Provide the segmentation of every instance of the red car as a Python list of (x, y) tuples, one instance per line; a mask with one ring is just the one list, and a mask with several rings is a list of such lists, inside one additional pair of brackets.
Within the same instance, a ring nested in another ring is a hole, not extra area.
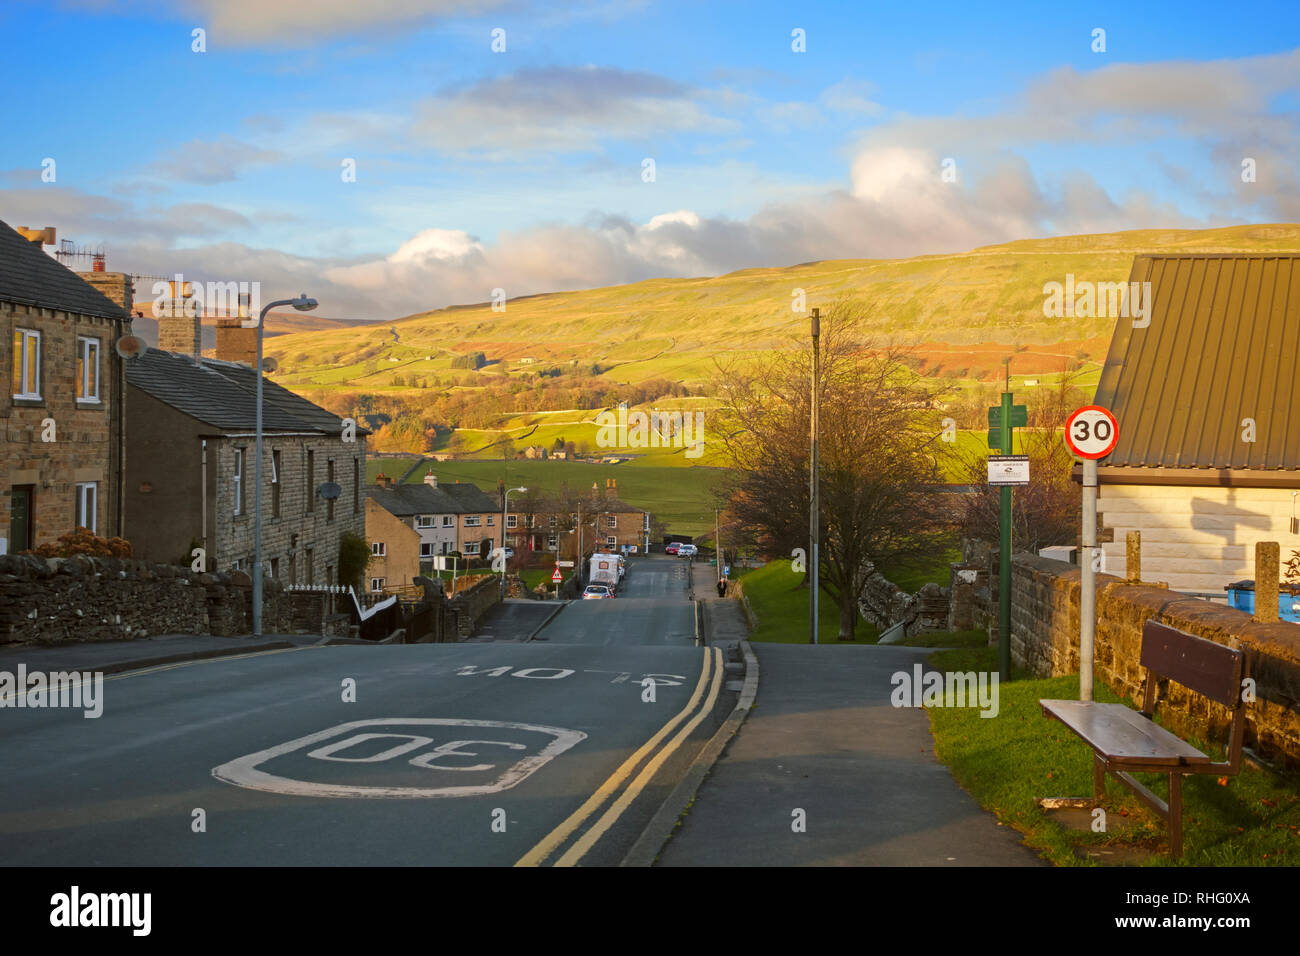
[(664, 554), (676, 555), (680, 547), (680, 542), (670, 542), (664, 549)]

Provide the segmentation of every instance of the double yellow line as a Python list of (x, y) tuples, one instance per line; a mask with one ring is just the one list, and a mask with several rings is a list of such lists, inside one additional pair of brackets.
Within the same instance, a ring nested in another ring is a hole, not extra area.
[(613, 796), (641, 762), (658, 747), (665, 738), (694, 711), (694, 715), (645, 765), (637, 776), (595, 822), (553, 865), (563, 867), (574, 866), (617, 821), (644, 789), (662, 766), (713, 709), (719, 692), (724, 671), (720, 649), (705, 647), (703, 662), (697, 684), (687, 705), (629, 757), (578, 809), (516, 862), (515, 866), (540, 866)]

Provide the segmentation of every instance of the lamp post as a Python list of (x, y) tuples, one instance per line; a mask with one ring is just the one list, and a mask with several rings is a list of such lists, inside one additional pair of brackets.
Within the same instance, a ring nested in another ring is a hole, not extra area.
[(508, 503), (509, 495), (514, 492), (527, 493), (527, 487), (518, 487), (504, 491), (503, 499), (502, 521), (501, 532), (501, 556), (502, 560), (501, 581), (501, 596), (504, 601), (505, 595), (506, 537), (506, 526), (508, 511)]
[[(318, 306), (317, 300), (307, 297), (305, 293), (294, 299), (276, 300), (266, 305), (261, 311), (256, 321), (257, 339), (255, 451), (255, 550), (253, 576), (253, 637), (262, 637), (263, 583), (262, 518), (263, 434), (263, 333), (265, 317), (271, 309), (281, 306), (290, 306), (299, 311), (312, 311)], [(244, 327), (248, 327), (246, 323), (240, 323)]]

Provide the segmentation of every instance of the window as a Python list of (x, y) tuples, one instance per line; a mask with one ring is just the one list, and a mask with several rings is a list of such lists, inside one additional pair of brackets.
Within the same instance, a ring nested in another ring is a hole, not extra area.
[(535, 520), (536, 516), (531, 514), (526, 517), (526, 526), (530, 528), (534, 527), (536, 522)]
[(420, 546), (420, 558), (429, 558), (434, 556), (433, 546), (433, 542), (422, 542)]
[(372, 556), (385, 557), (386, 555), (386, 542), (372, 542)]
[(431, 515), (422, 515), (417, 517), (417, 528), (434, 528), (436, 517)]
[(35, 330), (15, 329), (13, 340), (13, 397), (23, 399), (41, 399), (40, 384), (41, 333)]
[(475, 515), (471, 516), (466, 516), (464, 524), (466, 528), (473, 527), (479, 527), (481, 522), (479, 515)]
[[(304, 471), (305, 481), (305, 489), (306, 512), (310, 513), (314, 512), (315, 485), (314, 460), (314, 451), (306, 450), (306, 462)], [(308, 584), (312, 583), (309, 574)]]
[(548, 516), (548, 527), (553, 528), (557, 527), (558, 523), (558, 517), (554, 515)]
[(617, 517), (612, 515), (607, 516), (607, 528), (617, 528)]
[(93, 533), (97, 533), (97, 483), (77, 483), (75, 487), (75, 528), (85, 528)]
[(513, 529), (517, 527), (517, 522), (518, 516), (514, 514), (507, 515), (506, 526), (509, 529)]
[(77, 375), (78, 385), (77, 400), (83, 402), (100, 402), (99, 375), (99, 357), (101, 344), (99, 338), (78, 337)]
[(606, 545), (612, 548), (617, 546), (617, 540), (616, 536), (610, 536), (606, 537)]
[(442, 526), (445, 528), (450, 528), (454, 527), (454, 516), (450, 515), (444, 515), (443, 517)]
[(305, 549), (304, 568), (304, 583), (310, 586), (314, 583), (314, 552), (312, 548)]
[(231, 569), (236, 571), (242, 569), (242, 559), (234, 559), (231, 566)]
[(237, 448), (233, 451), (235, 455), (233, 479), (234, 514), (239, 515), (243, 513), (243, 500), (242, 496), (244, 467), (244, 448)]
[(476, 556), (479, 552), (479, 541), (474, 541), (472, 542), (467, 542), (462, 549), (465, 556)]
[(378, 593), (384, 590), (386, 578), (380, 577), (372, 577), (370, 580), (370, 591), (373, 593)]
[(272, 517), (279, 517), (281, 512), (281, 488), (280, 477), (281, 451), (273, 450), (271, 455)]
[(272, 558), (270, 561), (270, 577), (273, 579), (279, 579), (279, 558)]
[[(335, 459), (328, 459), (327, 464), (327, 481), (331, 483), (335, 482)], [(335, 499), (327, 499), (327, 520), (331, 521), (334, 519), (335, 505)]]
[(487, 526), (494, 526), (494, 515), (487, 515)]

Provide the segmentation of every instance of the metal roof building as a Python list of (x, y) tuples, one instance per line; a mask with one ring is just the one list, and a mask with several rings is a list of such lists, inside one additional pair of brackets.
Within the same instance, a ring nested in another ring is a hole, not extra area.
[(1139, 256), (1135, 259), (1129, 282), (1150, 282), (1149, 312), (1140, 319), (1119, 318), (1094, 401), (1114, 412), (1120, 425), (1118, 446), (1100, 465), (1100, 480), (1107, 482), (1244, 485), (1294, 485), (1300, 475), (1300, 254)]

